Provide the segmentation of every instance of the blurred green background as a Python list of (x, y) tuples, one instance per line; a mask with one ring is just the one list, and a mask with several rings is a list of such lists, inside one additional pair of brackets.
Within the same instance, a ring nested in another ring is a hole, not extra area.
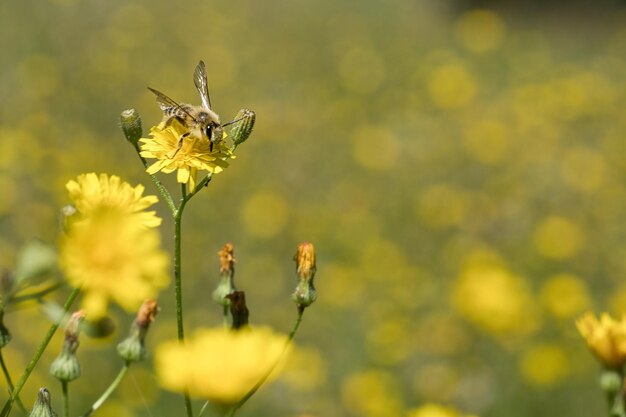
[[(586, 309), (622, 314), (626, 305), (626, 25), (626, 11), (619, 2), (457, 2), (432, 0), (292, 1), (183, 1), (4, 0), (0, 5), (0, 265), (11, 269), (19, 246), (35, 237), (54, 244), (59, 236), (59, 209), (68, 202), (63, 184), (83, 172), (107, 172), (156, 191), (118, 128), (119, 111), (133, 106), (142, 114), (146, 130), (162, 118), (148, 85), (184, 102), (199, 103), (191, 75), (199, 59), (206, 60), (213, 106), (226, 122), (243, 106), (257, 111), (257, 126), (250, 140), (237, 151), (238, 158), (189, 204), (183, 224), (186, 329), (221, 324), (220, 310), (209, 298), (217, 278), (217, 250), (229, 240), (235, 245), (238, 287), (246, 291), (253, 324), (268, 324), (286, 334), (296, 313), (290, 295), (296, 282), (292, 257), (298, 242), (312, 241), (318, 249), (318, 301), (307, 312), (296, 342), (301, 348), (284, 378), (263, 390), (242, 409), (241, 416), (358, 417), (403, 416), (424, 402), (439, 402), (479, 416), (601, 416), (606, 407), (596, 382), (598, 367), (575, 330), (573, 321)], [(98, 416), (181, 416), (182, 399), (157, 388), (150, 360), (136, 367)], [(117, 372), (120, 361), (112, 349), (131, 323), (128, 313), (112, 311), (119, 330), (108, 340), (83, 340), (79, 353), (85, 375), (72, 385), (72, 414), (78, 414), (95, 400)], [(4, 354), (16, 378), (48, 325), (36, 308), (9, 312), (4, 320), (15, 336)], [(56, 402), (61, 389), (46, 370), (62, 344), (59, 333), (22, 394), (29, 405), (38, 387), (48, 385)], [(162, 311), (149, 336), (150, 345), (175, 335), (172, 287), (161, 296)], [(161, 202), (163, 244), (171, 251), (172, 224)], [(176, 190), (171, 176), (163, 179)]]

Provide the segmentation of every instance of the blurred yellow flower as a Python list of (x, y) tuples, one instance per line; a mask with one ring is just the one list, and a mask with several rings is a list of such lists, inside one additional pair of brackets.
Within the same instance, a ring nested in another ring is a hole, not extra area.
[(463, 14), (458, 20), (456, 24), (456, 33), (459, 39), (464, 46), (471, 51), (477, 53), (483, 53), (492, 51), (500, 47), (503, 42), (505, 34), (505, 25), (501, 18), (495, 12), (488, 10), (472, 10)]
[(346, 410), (351, 410), (352, 414), (367, 417), (383, 417), (400, 415), (403, 408), (400, 394), (401, 388), (394, 376), (388, 372), (369, 370), (365, 370), (351, 375), (342, 383), (342, 402)]
[(581, 313), (589, 307), (591, 303), (589, 295), (584, 281), (578, 277), (568, 274), (559, 274), (550, 277), (543, 286), (540, 293), (542, 303), (549, 313), (558, 318), (563, 319), (569, 319), (576, 315)]
[(184, 345), (176, 341), (168, 341), (158, 346), (155, 355), (155, 365), (158, 378), (162, 386), (173, 391), (181, 392), (188, 391), (191, 396), (206, 399), (217, 403), (230, 404), (237, 402), (264, 376), (268, 373), (279, 360), (285, 348), (287, 340), (286, 336), (277, 334), (268, 328), (251, 328), (234, 332), (219, 328), (198, 330)]
[(448, 64), (435, 68), (432, 72), (427, 82), (429, 93), (434, 103), (438, 108), (445, 109), (452, 109), (461, 107), (471, 102), (476, 94), (477, 87), (473, 77), (462, 64)]
[(225, 142), (226, 131), (222, 140), (215, 142), (211, 151), (211, 141), (205, 137), (197, 137), (192, 134), (180, 140), (182, 135), (188, 133), (188, 129), (175, 119), (166, 128), (163, 123), (151, 128), (150, 133), (152, 138), (140, 138), (141, 146), (140, 155), (145, 158), (158, 160), (147, 168), (148, 174), (154, 174), (160, 171), (167, 173), (177, 172), (177, 182), (184, 184), (188, 184), (190, 189), (195, 189), (197, 171), (207, 171), (211, 173), (219, 173), (229, 165), (226, 160), (236, 158)]
[[(408, 412), (407, 417), (462, 417), (462, 416), (456, 409), (449, 407), (443, 406), (438, 404), (428, 403), (412, 410)], [(464, 415), (463, 417), (472, 417), (474, 416)]]
[(599, 321), (593, 313), (588, 312), (576, 321), (576, 326), (589, 347), (603, 365), (611, 369), (621, 370), (626, 360), (626, 316), (619, 321), (614, 319), (606, 313), (602, 314)]
[(115, 176), (90, 174), (81, 175), (75, 180), (69, 181), (66, 186), (77, 212), (68, 222), (66, 232), (60, 243), (60, 264), (71, 285), (82, 288), (85, 295), (82, 306), (89, 318), (100, 317), (106, 313), (108, 301), (113, 300), (129, 311), (135, 311), (146, 298), (155, 298), (158, 290), (168, 285), (169, 281), (167, 270), (169, 257), (160, 248), (160, 235), (152, 227), (158, 226), (162, 220), (152, 212), (145, 212), (146, 208), (158, 200), (153, 196), (142, 196), (144, 188), (140, 185), (134, 187)]
[(522, 357), (519, 364), (520, 371), (523, 377), (531, 384), (538, 386), (551, 386), (567, 377), (569, 370), (569, 362), (566, 354), (561, 347), (553, 344), (543, 343), (532, 347), (525, 352)]
[(80, 217), (89, 217), (101, 211), (113, 211), (134, 216), (148, 227), (155, 227), (161, 225), (161, 219), (157, 217), (155, 211), (143, 211), (158, 201), (157, 197), (153, 195), (143, 196), (144, 186), (140, 185), (133, 187), (128, 183), (123, 181), (117, 176), (104, 174), (86, 173), (78, 176), (76, 180), (70, 180), (66, 185), (70, 198)]
[(457, 280), (452, 295), (454, 304), (458, 311), (475, 324), (487, 331), (497, 336), (516, 334), (523, 335), (533, 330), (536, 325), (532, 299), (525, 281), (501, 267), (487, 265), (481, 266), (477, 265), (466, 269)]
[(101, 210), (84, 219), (71, 223), (60, 245), (60, 263), (71, 285), (77, 287), (81, 286), (85, 294), (82, 307), (89, 318), (100, 317), (106, 313), (108, 301), (112, 299), (128, 311), (135, 311), (146, 298), (155, 298), (158, 291), (168, 285), (169, 279), (167, 271), (169, 258), (165, 252), (160, 249), (160, 236), (156, 230), (146, 228), (142, 219), (118, 212)]
[(558, 216), (550, 216), (542, 221), (537, 227), (533, 236), (535, 247), (543, 256), (554, 259), (566, 259), (578, 253), (584, 244), (584, 234), (581, 228), (574, 222), (566, 218)]

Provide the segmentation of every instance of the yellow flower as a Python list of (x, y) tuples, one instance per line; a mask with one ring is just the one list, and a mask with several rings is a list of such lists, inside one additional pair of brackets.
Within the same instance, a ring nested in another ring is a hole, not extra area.
[(70, 180), (66, 185), (70, 198), (78, 213), (82, 217), (87, 217), (101, 210), (110, 210), (135, 216), (148, 227), (156, 227), (161, 224), (161, 220), (154, 211), (147, 212), (143, 210), (159, 201), (157, 197), (152, 195), (142, 196), (144, 189), (143, 185), (132, 186), (126, 182), (122, 182), (120, 178), (114, 175), (110, 176), (104, 174), (87, 173), (78, 176), (76, 180)]
[[(461, 417), (461, 414), (455, 409), (450, 407), (446, 407), (441, 405), (432, 403), (428, 403), (410, 411), (408, 414), (408, 417)], [(476, 416), (465, 415), (462, 417), (474, 417)]]
[(143, 186), (133, 187), (114, 176), (87, 174), (67, 183), (67, 188), (77, 209), (77, 214), (73, 216), (60, 243), (60, 264), (71, 285), (82, 288), (84, 294), (83, 308), (89, 318), (97, 318), (105, 314), (109, 300), (113, 300), (129, 311), (135, 311), (146, 298), (155, 298), (159, 289), (168, 285), (168, 256), (160, 248), (160, 237), (157, 231), (151, 228), (160, 224), (161, 220), (152, 212), (142, 211), (157, 200), (154, 196), (142, 196)]
[(276, 334), (269, 328), (253, 328), (234, 332), (218, 328), (200, 330), (184, 344), (174, 341), (165, 342), (158, 347), (155, 354), (156, 369), (161, 385), (168, 389), (179, 392), (188, 391), (192, 396), (224, 404), (232, 404), (242, 398), (261, 378), (268, 373), (279, 359), (286, 345), (287, 337)]
[(593, 313), (588, 312), (575, 322), (578, 330), (586, 342), (588, 346), (596, 356), (606, 367), (619, 370), (623, 367), (626, 360), (626, 316), (619, 321), (617, 321), (604, 312), (601, 316), (599, 321)]
[(225, 142), (227, 136), (225, 132), (223, 139), (214, 143), (211, 151), (211, 142), (205, 137), (190, 135), (180, 140), (181, 136), (189, 132), (187, 128), (176, 119), (166, 128), (163, 123), (150, 129), (151, 138), (140, 138), (141, 146), (140, 155), (145, 158), (158, 159), (146, 169), (149, 174), (154, 174), (160, 171), (168, 174), (177, 170), (177, 181), (184, 184), (188, 184), (191, 189), (195, 188), (197, 171), (207, 171), (213, 173), (219, 173), (229, 165), (226, 160), (236, 158)]

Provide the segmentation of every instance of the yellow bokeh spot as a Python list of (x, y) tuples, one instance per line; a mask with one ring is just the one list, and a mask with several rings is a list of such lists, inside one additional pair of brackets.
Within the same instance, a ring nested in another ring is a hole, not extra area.
[(460, 42), (469, 50), (476, 53), (483, 53), (492, 51), (498, 49), (504, 41), (506, 30), (504, 22), (495, 12), (487, 10), (473, 10), (463, 14), (456, 23), (456, 34)]
[(503, 268), (485, 265), (472, 267), (464, 270), (456, 281), (453, 289), (452, 298), (455, 307), (461, 314), (480, 328), (496, 336), (501, 336), (514, 334), (524, 335), (536, 328), (536, 320), (533, 308), (533, 301), (525, 281)]
[(377, 170), (387, 170), (394, 167), (399, 155), (399, 150), (398, 141), (390, 131), (383, 127), (367, 125), (358, 127), (353, 136), (353, 141), (352, 154), (354, 158), (359, 164), (368, 169)]
[(511, 134), (510, 130), (503, 122), (496, 120), (478, 120), (470, 123), (465, 130), (463, 138), (465, 148), (471, 157), (477, 161), (487, 165), (495, 165), (501, 162), (507, 155), (511, 141)]
[(576, 276), (568, 274), (560, 274), (550, 277), (542, 287), (540, 295), (541, 301), (545, 309), (551, 314), (557, 318), (562, 319), (570, 319), (580, 314), (589, 308), (591, 303), (587, 288), (583, 280)]
[(427, 82), (427, 87), (433, 102), (436, 106), (442, 109), (451, 109), (458, 108), (470, 103), (473, 99), (476, 93), (477, 87), (473, 77), (462, 64), (446, 64), (434, 69), (429, 76)]
[(388, 319), (372, 323), (367, 331), (367, 346), (369, 355), (377, 361), (384, 364), (397, 364), (407, 359), (411, 352), (410, 348), (408, 326), (409, 323), (404, 318), (396, 318), (394, 319)]
[(533, 238), (535, 247), (543, 256), (554, 259), (566, 259), (578, 253), (584, 244), (584, 234), (580, 227), (570, 220), (563, 217), (556, 216), (552, 216), (543, 220), (537, 227), (534, 232)]
[(581, 191), (590, 192), (596, 190), (604, 183), (607, 173), (607, 167), (605, 159), (600, 153), (591, 149), (586, 149), (581, 147), (577, 147), (568, 151), (564, 156), (562, 164), (562, 175), (565, 182), (570, 187)]
[(343, 309), (350, 309), (360, 306), (365, 295), (365, 282), (361, 277), (358, 269), (349, 267), (331, 264), (324, 267), (319, 271), (320, 275), (330, 278), (321, 283), (323, 286), (324, 297), (320, 298), (317, 302), (327, 303), (334, 308)]
[(366, 370), (350, 375), (343, 383), (341, 389), (341, 394), (342, 402), (345, 408), (352, 411), (355, 415), (366, 417), (382, 417), (395, 416), (399, 415), (403, 407), (399, 393), (401, 387), (395, 379), (390, 373), (381, 371)]
[(560, 346), (551, 344), (544, 343), (532, 347), (525, 352), (519, 362), (519, 369), (522, 376), (529, 384), (544, 387), (553, 385), (567, 377), (570, 368), (568, 359), (566, 354)]
[(457, 225), (464, 219), (468, 205), (466, 196), (464, 192), (453, 185), (447, 184), (435, 184), (423, 191), (417, 198), (415, 205), (415, 212), (423, 224), (435, 228), (447, 227)]
[(339, 65), (339, 74), (343, 85), (349, 90), (358, 93), (371, 93), (377, 90), (386, 77), (386, 72), (384, 62), (381, 56), (374, 50), (366, 48), (354, 48), (347, 51), (341, 58)]
[(257, 237), (266, 238), (272, 237), (278, 234), (285, 226), (287, 222), (288, 209), (287, 204), (281, 195), (270, 191), (262, 191), (251, 196), (243, 205), (241, 214), (246, 228), (250, 234)]

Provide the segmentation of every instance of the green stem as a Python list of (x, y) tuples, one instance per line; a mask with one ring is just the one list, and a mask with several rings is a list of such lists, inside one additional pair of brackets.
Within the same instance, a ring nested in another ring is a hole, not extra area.
[[(1, 367), (9, 388), (9, 393), (12, 394), (14, 390), (14, 386), (7, 367), (6, 366), (2, 353), (2, 349), (0, 349), (0, 365)], [(29, 414), (21, 400), (19, 396), (15, 398), (20, 409), (25, 415)]]
[[(181, 225), (183, 212), (186, 204), (189, 199), (186, 192), (186, 188), (185, 184), (182, 184), (182, 196), (180, 204), (174, 215), (175, 228), (174, 257), (175, 299), (176, 297), (176, 315), (178, 340), (182, 342), (184, 339), (183, 311), (182, 298), (182, 284), (181, 261), (181, 234), (182, 230)], [(184, 400), (187, 417), (192, 417), (193, 414), (190, 397), (186, 390), (184, 393)]]
[(109, 397), (114, 391), (123, 379), (126, 374), (127, 373), (131, 363), (127, 361), (119, 372), (117, 376), (97, 401), (96, 400), (89, 410), (82, 415), (82, 417), (87, 417), (99, 408)]
[(46, 288), (36, 292), (13, 297), (10, 301), (15, 304), (31, 300), (39, 300), (49, 293), (53, 292), (63, 286), (63, 283), (56, 283)]
[(229, 313), (229, 307), (226, 305), (224, 305), (223, 308), (223, 325), (225, 329), (228, 329), (229, 327), (229, 319), (228, 321)]
[(225, 417), (230, 417), (234, 416), (236, 411), (247, 402), (248, 399), (252, 397), (265, 382), (270, 375), (281, 360), (288, 348), (296, 334), (299, 327), (301, 323), (304, 311), (304, 308), (298, 307), (298, 314), (296, 320), (283, 349), (276, 361), (269, 370), (243, 398), (233, 406), (229, 412)]
[(63, 411), (63, 416), (65, 417), (69, 417), (69, 398), (68, 385), (68, 381), (63, 380), (65, 381), (61, 381), (62, 385), (63, 403), (64, 404)]
[[(7, 417), (10, 411), (13, 403), (18, 396), (48, 345), (54, 334), (61, 323), (53, 323), (37, 348), (33, 357), (21, 376), (12, 394), (5, 404), (0, 412), (0, 417)], [(80, 292), (80, 288), (74, 288), (72, 292), (71, 292), (63, 306), (64, 311), (67, 312), (71, 306), (73, 302)]]
[(214, 173), (208, 173), (196, 186), (189, 194), (187, 199), (191, 198), (191, 197), (197, 193), (206, 186), (207, 186), (210, 181), (211, 181), (213, 174)]

